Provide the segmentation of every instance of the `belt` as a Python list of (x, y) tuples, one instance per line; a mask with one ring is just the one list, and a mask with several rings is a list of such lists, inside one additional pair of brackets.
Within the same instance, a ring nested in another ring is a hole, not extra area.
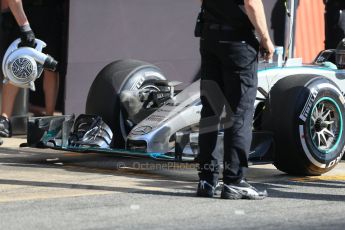
[(27, 6), (54, 6), (58, 4), (58, 1), (56, 0), (24, 0), (23, 3), (24, 7)]
[(226, 31), (234, 31), (242, 33), (254, 33), (254, 31), (250, 28), (239, 28), (231, 26), (224, 24), (205, 23), (207, 28), (207, 29), (211, 30)]
[(235, 28), (231, 26), (222, 24), (206, 24), (207, 28), (213, 30), (229, 31), (239, 30), (237, 29), (239, 28)]

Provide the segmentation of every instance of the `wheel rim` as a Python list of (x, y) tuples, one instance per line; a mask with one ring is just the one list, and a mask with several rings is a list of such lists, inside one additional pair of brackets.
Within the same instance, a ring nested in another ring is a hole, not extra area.
[[(132, 127), (128, 127), (126, 124), (125, 119), (123, 113), (120, 108), (120, 128), (122, 136), (125, 141), (127, 140), (128, 130)], [(156, 86), (154, 85), (146, 85), (142, 87), (139, 88), (141, 89), (145, 89), (149, 90), (149, 89), (153, 91), (156, 90), (157, 92), (161, 90)]]
[(341, 138), (343, 130), (343, 123), (342, 114), (340, 109), (336, 101), (331, 98), (327, 97), (323, 97), (316, 102), (312, 110), (309, 129), (313, 145), (321, 152), (326, 154), (333, 151), (337, 148)]

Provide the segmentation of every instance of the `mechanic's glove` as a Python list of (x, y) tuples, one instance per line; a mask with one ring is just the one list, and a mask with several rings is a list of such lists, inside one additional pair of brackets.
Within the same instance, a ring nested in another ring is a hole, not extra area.
[(29, 24), (25, 25), (20, 27), (20, 31), (21, 35), (20, 34), (21, 42), (19, 45), (19, 46), (23, 46), (35, 48), (36, 45), (35, 40), (35, 35), (31, 28)]

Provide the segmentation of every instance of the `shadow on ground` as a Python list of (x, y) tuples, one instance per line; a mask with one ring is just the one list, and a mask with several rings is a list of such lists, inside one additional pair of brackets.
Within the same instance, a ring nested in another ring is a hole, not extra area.
[[(15, 185), (56, 188), (77, 189), (143, 194), (194, 197), (197, 180), (196, 164), (188, 164), (165, 162), (158, 162), (153, 160), (133, 158), (126, 158), (103, 154), (85, 154), (62, 152), (47, 150), (47, 153), (38, 152), (28, 148), (18, 150), (1, 148), (0, 157), (0, 164), (11, 167), (48, 168), (60, 168), (67, 171), (82, 173), (94, 173), (106, 175), (111, 175), (139, 179), (136, 182), (137, 186), (128, 188), (112, 186), (92, 185), (77, 183), (49, 182), (39, 181), (30, 181), (18, 179), (0, 179), (0, 185)], [(345, 189), (345, 181), (321, 180), (313, 177), (313, 180), (303, 180), (297, 181), (295, 176), (291, 176), (284, 174), (273, 168), (250, 168), (248, 171), (248, 178), (253, 181), (253, 185), (260, 189), (267, 189), (271, 198), (330, 201), (345, 201), (345, 195), (325, 193), (312, 193), (310, 189), (318, 191), (321, 189)], [(304, 188), (308, 188), (308, 192), (304, 192)], [(162, 191), (162, 187), (168, 190), (169, 191)]]

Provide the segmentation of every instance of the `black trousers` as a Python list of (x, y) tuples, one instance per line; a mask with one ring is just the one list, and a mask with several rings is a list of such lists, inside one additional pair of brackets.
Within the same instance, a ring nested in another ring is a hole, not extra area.
[[(248, 155), (252, 138), (252, 124), (254, 109), (254, 104), (257, 88), (257, 62), (259, 43), (252, 32), (215, 30), (204, 28), (200, 44), (201, 62), (201, 96), (202, 106), (200, 125), (199, 144), (200, 152), (198, 157), (199, 165), (199, 176), (201, 180), (205, 180), (214, 185), (218, 180), (221, 158), (215, 150), (217, 139), (219, 129), (224, 129), (224, 166), (223, 177), (224, 183), (230, 183), (239, 181), (243, 176), (243, 167), (248, 167)], [(225, 116), (221, 119), (224, 112), (225, 110)]]

